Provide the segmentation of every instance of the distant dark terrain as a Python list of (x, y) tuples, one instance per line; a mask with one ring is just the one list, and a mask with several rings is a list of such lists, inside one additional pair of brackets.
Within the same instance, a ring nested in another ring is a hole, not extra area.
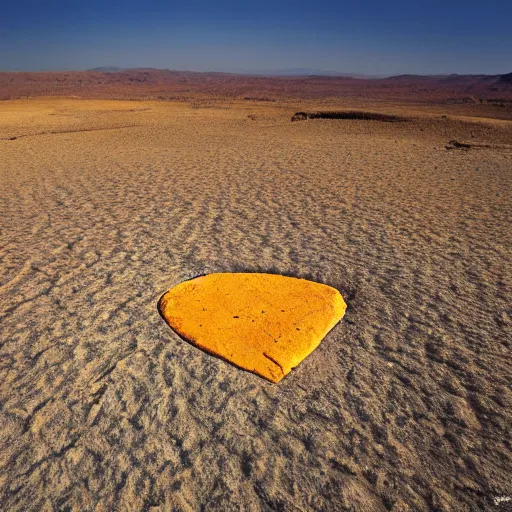
[(0, 72), (0, 99), (12, 99), (33, 96), (77, 96), (85, 98), (185, 100), (198, 95), (254, 100), (342, 98), (349, 99), (365, 99), (419, 103), (490, 105), (512, 112), (512, 73), (501, 75), (454, 75), (432, 76), (404, 75), (378, 79), (356, 78), (341, 76), (260, 76), (219, 73), (205, 73), (152, 69), (120, 69), (112, 66), (88, 71), (56, 72)]

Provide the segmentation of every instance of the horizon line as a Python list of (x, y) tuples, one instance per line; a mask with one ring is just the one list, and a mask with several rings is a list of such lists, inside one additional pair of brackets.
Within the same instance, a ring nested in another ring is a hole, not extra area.
[(500, 73), (428, 73), (424, 74), (403, 72), (404, 73), (382, 74), (352, 73), (341, 71), (303, 68), (296, 68), (272, 70), (265, 71), (261, 70), (250, 71), (246, 70), (242, 71), (208, 70), (149, 67), (142, 66), (124, 67), (106, 65), (83, 69), (52, 69), (32, 70), (0, 69), (0, 73), (54, 73), (77, 72), (98, 72), (111, 73), (127, 71), (141, 71), (145, 70), (160, 71), (168, 71), (180, 73), (217, 74), (248, 76), (259, 76), (264, 77), (268, 76), (277, 77), (281, 76), (286, 77), (312, 76), (338, 78), (373, 79), (381, 79), (406, 76), (415, 77), (439, 77), (462, 76), (484, 76), (489, 77), (507, 75), (512, 73), (511, 71)]

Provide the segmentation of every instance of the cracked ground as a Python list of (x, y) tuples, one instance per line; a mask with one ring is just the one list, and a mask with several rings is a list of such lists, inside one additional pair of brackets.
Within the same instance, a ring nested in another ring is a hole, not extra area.
[[(450, 115), (435, 109), (379, 105), (387, 113), (409, 118), (403, 123), (350, 120), (289, 121), (297, 110), (337, 109), (340, 105), (217, 102), (198, 109), (184, 103), (52, 99), (0, 102), (0, 509), (11, 511), (214, 511), (413, 511), (504, 510), (494, 498), (511, 495), (511, 308), (512, 129), (509, 121)], [(269, 271), (325, 282), (341, 291), (349, 306), (341, 327), (330, 332), (317, 350), (277, 386), (238, 369), (180, 340), (161, 319), (156, 304), (164, 292), (183, 280), (206, 272)], [(470, 148), (445, 149), (450, 140), (472, 143)]]

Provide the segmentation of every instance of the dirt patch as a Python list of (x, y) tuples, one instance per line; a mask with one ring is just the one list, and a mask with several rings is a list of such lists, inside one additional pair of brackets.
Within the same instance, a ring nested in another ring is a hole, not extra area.
[(462, 143), (456, 140), (450, 140), (446, 146), (445, 145), (445, 149), (449, 150), (456, 149), (470, 149), (473, 147), (472, 144), (464, 143)]
[(247, 101), (268, 102), (276, 102), (276, 99), (267, 97), (247, 96), (243, 98)]
[(12, 141), (20, 139), (26, 137), (30, 137), (44, 135), (64, 134), (71, 133), (89, 132), (98, 131), (116, 130), (119, 129), (131, 128), (141, 126), (139, 125), (124, 125), (126, 126), (104, 127), (95, 128), (73, 129), (53, 131), (45, 131), (40, 133), (24, 134), (22, 135), (3, 138), (0, 138), (0, 140), (5, 140)]
[(322, 112), (298, 112), (292, 117), (291, 122), (312, 119), (333, 119), (356, 120), (373, 120), (385, 122), (401, 122), (406, 121), (406, 118), (392, 115), (371, 112), (359, 111), (324, 111)]

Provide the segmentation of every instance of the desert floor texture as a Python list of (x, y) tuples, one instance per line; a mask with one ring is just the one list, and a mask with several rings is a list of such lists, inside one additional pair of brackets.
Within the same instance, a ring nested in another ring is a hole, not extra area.
[[(41, 98), (0, 102), (0, 508), (7, 511), (446, 511), (505, 510), (512, 495), (511, 287), (512, 279), (512, 121), (452, 113), (448, 105), (434, 107), (377, 104), (376, 111), (406, 118), (401, 122), (319, 119), (290, 122), (296, 111), (355, 108), (344, 103), (217, 101), (195, 103)], [(339, 289), (348, 304), (347, 314), (315, 351), (277, 385), (205, 353), (180, 339), (161, 318), (156, 306), (163, 293), (181, 281), (207, 272), (268, 272), (309, 278)]]

